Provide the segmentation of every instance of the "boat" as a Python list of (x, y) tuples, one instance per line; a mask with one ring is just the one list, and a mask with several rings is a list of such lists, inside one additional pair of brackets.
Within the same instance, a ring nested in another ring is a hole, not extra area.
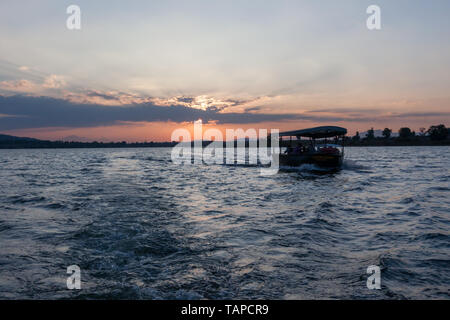
[[(344, 157), (344, 138), (347, 133), (347, 129), (335, 126), (322, 126), (313, 128), (282, 132), (279, 134), (280, 138), (280, 148), (286, 144), (282, 137), (289, 137), (288, 145), (283, 153), (280, 149), (279, 160), (279, 164), (282, 166), (296, 167), (305, 164), (312, 164), (322, 168), (333, 169), (339, 169), (342, 165)], [(291, 140), (294, 136), (297, 140)]]

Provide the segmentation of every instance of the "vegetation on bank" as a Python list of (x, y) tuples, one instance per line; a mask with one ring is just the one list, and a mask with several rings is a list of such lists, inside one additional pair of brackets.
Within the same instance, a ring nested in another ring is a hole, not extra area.
[(446, 126), (444, 124), (432, 126), (427, 130), (426, 128), (420, 128), (419, 134), (407, 127), (400, 128), (396, 137), (392, 136), (393, 130), (386, 127), (382, 132), (382, 137), (375, 137), (375, 132), (373, 128), (368, 130), (364, 137), (359, 136), (361, 135), (357, 131), (354, 137), (345, 137), (345, 145), (350, 146), (419, 146), (450, 145), (450, 129), (445, 127)]
[(172, 147), (177, 144), (174, 142), (146, 142), (138, 143), (116, 142), (76, 142), (58, 141), (36, 140), (24, 140), (18, 139), (16, 140), (0, 140), (0, 149), (13, 149), (36, 148), (139, 148), (146, 147), (144, 148), (165, 147)]
[[(398, 132), (398, 136), (393, 137), (393, 131), (388, 128), (383, 129), (381, 137), (376, 137), (374, 128), (369, 129), (363, 138), (358, 132), (352, 137), (346, 136), (343, 143), (347, 146), (435, 146), (450, 145), (450, 129), (442, 125), (431, 126), (428, 130), (422, 127), (418, 134), (407, 127), (401, 128)], [(175, 146), (178, 142), (137, 142), (133, 143), (121, 142), (97, 142), (51, 141), (17, 137), (4, 135), (0, 135), (0, 149), (48, 148), (140, 148), (171, 147)], [(280, 146), (285, 146), (292, 142), (284, 140)], [(212, 141), (203, 141), (203, 146), (207, 146)], [(248, 139), (245, 139), (245, 146), (249, 145)], [(268, 140), (266, 145), (270, 146), (270, 140)], [(238, 143), (235, 141), (235, 147)], [(225, 141), (223, 146), (226, 147)]]

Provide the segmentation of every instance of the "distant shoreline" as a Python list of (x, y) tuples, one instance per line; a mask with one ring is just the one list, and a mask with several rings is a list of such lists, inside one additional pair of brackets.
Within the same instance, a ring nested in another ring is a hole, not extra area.
[[(417, 134), (408, 127), (404, 127), (400, 129), (397, 136), (392, 136), (392, 130), (386, 127), (382, 132), (380, 129), (382, 137), (375, 135), (376, 131), (372, 128), (366, 132), (365, 136), (361, 137), (358, 131), (354, 137), (345, 136), (346, 129), (343, 129), (344, 135), (338, 135), (333, 138), (320, 139), (320, 143), (335, 143), (342, 144), (346, 147), (386, 147), (425, 146), (450, 146), (450, 139), (449, 128), (442, 124), (431, 126), (427, 131), (424, 127), (420, 129), (421, 134)], [(89, 142), (56, 140), (58, 141), (42, 140), (34, 138), (13, 136), (0, 133), (0, 149), (69, 149), (92, 148), (98, 149), (103, 148), (166, 148), (174, 147), (180, 143), (175, 141), (167, 142), (156, 142), (152, 141), (138, 142), (101, 142), (97, 141)], [(257, 139), (243, 138), (234, 140), (234, 147), (243, 146), (241, 147), (258, 146), (271, 147), (271, 135)], [(309, 140), (297, 136), (298, 139), (292, 139), (292, 137), (288, 140), (280, 138), (279, 143), (280, 147), (284, 147), (310, 144)], [(217, 145), (227, 148), (232, 141), (225, 141), (217, 140)], [(202, 140), (201, 143), (204, 148), (209, 145), (214, 141), (210, 140)], [(184, 143), (184, 145), (189, 144), (194, 147), (194, 141)], [(196, 139), (196, 143), (201, 142)]]
[[(69, 142), (39, 141), (18, 141), (10, 142), (0, 141), (0, 149), (104, 149), (111, 148), (115, 149), (148, 148), (171, 148), (177, 145), (179, 142), (163, 142), (141, 143), (105, 143)], [(443, 141), (407, 141), (385, 142), (385, 143), (377, 141), (371, 142), (361, 142), (357, 143), (353, 142), (344, 144), (344, 148), (357, 147), (435, 147), (450, 146), (450, 140), (445, 140)], [(210, 142), (204, 142), (202, 147), (206, 147)], [(280, 147), (285, 147), (288, 143), (284, 142)], [(247, 143), (245, 147), (249, 147)]]

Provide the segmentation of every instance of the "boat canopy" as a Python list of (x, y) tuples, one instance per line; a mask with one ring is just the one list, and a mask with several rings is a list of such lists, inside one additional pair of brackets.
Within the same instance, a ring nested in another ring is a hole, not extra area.
[(306, 129), (298, 130), (283, 132), (279, 134), (280, 137), (291, 136), (301, 137), (320, 138), (325, 138), (345, 135), (347, 133), (347, 129), (341, 127), (333, 126), (322, 126)]

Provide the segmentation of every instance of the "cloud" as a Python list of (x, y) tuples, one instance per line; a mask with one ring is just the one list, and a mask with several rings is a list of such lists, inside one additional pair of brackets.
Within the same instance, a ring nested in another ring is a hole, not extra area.
[(13, 115), (1, 114), (0, 112), (0, 118), (13, 117), (15, 117)]
[(192, 122), (201, 118), (205, 123), (210, 122), (239, 124), (250, 123), (256, 123), (268, 121), (279, 121), (297, 119), (303, 119), (300, 114), (267, 114), (245, 113), (220, 113), (216, 108), (209, 108), (205, 110), (193, 108), (182, 105), (161, 106), (150, 102), (125, 106), (112, 106), (97, 104), (87, 104), (75, 103), (67, 100), (47, 97), (37, 97), (17, 95), (15, 96), (0, 96), (0, 113), (13, 116), (0, 118), (0, 127), (4, 130), (51, 127), (91, 127), (134, 122), (157, 122), (161, 121), (184, 122)]
[(395, 118), (417, 118), (436, 117), (450, 117), (450, 112), (407, 112), (405, 113), (397, 113), (390, 115), (390, 117)]
[[(40, 93), (44, 92), (49, 89), (58, 89), (62, 88), (66, 86), (66, 82), (63, 76), (57, 75), (51, 75), (44, 78), (43, 81), (34, 81), (26, 79), (12, 80), (6, 80), (0, 82), (0, 90), (12, 92), (17, 92), (24, 93), (33, 94), (40, 92)], [(18, 69), (24, 68), (28, 68), (26, 67), (21, 67)]]
[(178, 96), (177, 101), (184, 103), (191, 103), (195, 101), (195, 99), (191, 97), (179, 97)]
[(35, 92), (38, 88), (39, 86), (35, 83), (31, 81), (24, 79), (20, 80), (0, 81), (0, 89), (8, 91), (19, 92)]
[[(0, 129), (5, 130), (57, 127), (77, 128), (84, 127), (93, 127), (144, 122), (163, 122), (168, 121), (180, 123), (185, 122), (192, 122), (201, 118), (205, 123), (228, 124), (249, 124), (267, 122), (309, 121), (317, 123), (358, 122), (371, 122), (375, 120), (383, 120), (404, 118), (414, 119), (426, 117), (438, 117), (445, 118), (450, 116), (450, 112), (429, 112), (389, 114), (372, 110), (362, 114), (354, 114), (352, 109), (345, 109), (329, 114), (323, 114), (311, 112), (295, 113), (231, 112), (222, 112), (220, 108), (210, 107), (203, 109), (194, 108), (179, 104), (165, 105), (159, 105), (152, 102), (135, 103), (123, 106), (88, 103), (79, 103), (68, 100), (41, 96), (39, 97), (17, 95), (13, 96), (0, 96), (0, 122)], [(258, 111), (255, 109), (247, 111)]]
[(42, 85), (43, 88), (57, 89), (66, 86), (66, 82), (63, 76), (57, 75), (52, 74), (45, 78), (44, 82)]
[(114, 90), (105, 92), (97, 90), (84, 90), (86, 91), (67, 92), (63, 95), (64, 99), (65, 99), (73, 103), (86, 104), (95, 104), (111, 106), (121, 106), (134, 104), (138, 104), (151, 101), (149, 98), (145, 98), (135, 94), (115, 91)]
[(248, 107), (250, 108), (246, 108), (245, 111), (246, 112), (257, 111), (261, 110), (261, 107)]

